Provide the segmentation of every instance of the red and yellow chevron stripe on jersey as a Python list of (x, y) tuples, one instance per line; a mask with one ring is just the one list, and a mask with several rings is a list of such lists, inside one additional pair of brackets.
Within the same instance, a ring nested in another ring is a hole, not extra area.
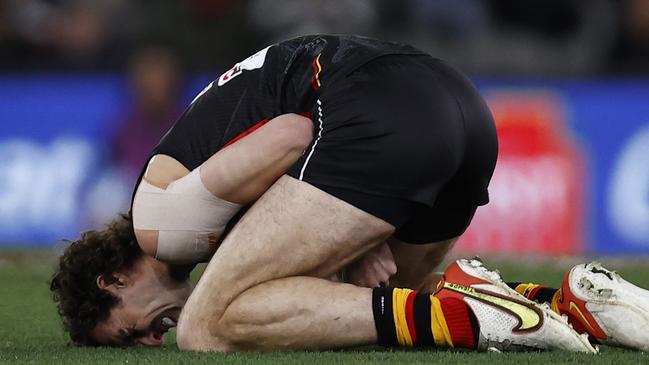
[(320, 62), (320, 55), (321, 57), (320, 53), (314, 60), (312, 64), (313, 69), (314, 71), (314, 75), (312, 80), (312, 84), (315, 90), (318, 90), (321, 86), (321, 82), (319, 78), (320, 74), (322, 70), (322, 66)]

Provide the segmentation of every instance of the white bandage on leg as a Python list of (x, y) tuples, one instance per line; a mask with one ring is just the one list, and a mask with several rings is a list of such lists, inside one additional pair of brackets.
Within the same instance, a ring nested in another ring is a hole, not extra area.
[(170, 184), (165, 190), (152, 185), (143, 179), (138, 188), (133, 203), (133, 223), (135, 229), (144, 230), (154, 230), (159, 231), (156, 258), (171, 263), (197, 263), (208, 259), (225, 227), (234, 214), (240, 209), (241, 205), (229, 202), (214, 196), (204, 185), (200, 177), (199, 167), (184, 177)]

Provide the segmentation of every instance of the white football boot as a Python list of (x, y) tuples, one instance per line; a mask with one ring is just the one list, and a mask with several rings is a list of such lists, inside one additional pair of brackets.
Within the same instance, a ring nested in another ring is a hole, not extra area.
[(592, 341), (608, 345), (623, 347), (645, 351), (649, 351), (649, 291), (636, 286), (625, 280), (617, 273), (606, 269), (596, 262), (574, 266), (566, 275), (555, 308), (561, 314), (569, 317), (569, 321), (577, 332), (589, 334)]
[(478, 350), (487, 351), (514, 351), (540, 349), (545, 350), (562, 350), (576, 352), (595, 353), (599, 351), (591, 345), (586, 334), (580, 335), (568, 325), (567, 320), (551, 310), (549, 306), (536, 303), (527, 299), (506, 285), (497, 272), (488, 270), (479, 259), (461, 259), (450, 265), (444, 274), (434, 295), (441, 301), (450, 298), (460, 299), (467, 304), (477, 319), (479, 331)]

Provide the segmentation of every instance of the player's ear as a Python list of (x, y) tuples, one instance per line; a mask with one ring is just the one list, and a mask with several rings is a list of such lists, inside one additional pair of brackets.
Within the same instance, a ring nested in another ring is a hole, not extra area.
[(130, 284), (130, 279), (127, 275), (117, 272), (113, 273), (99, 275), (96, 280), (96, 283), (99, 288), (111, 292), (124, 288)]

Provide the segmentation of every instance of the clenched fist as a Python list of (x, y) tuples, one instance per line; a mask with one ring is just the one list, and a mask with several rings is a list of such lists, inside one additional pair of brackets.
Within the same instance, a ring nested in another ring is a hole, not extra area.
[(372, 288), (382, 286), (388, 286), (390, 277), (396, 274), (397, 268), (393, 255), (387, 243), (383, 243), (368, 252), (358, 260), (349, 265), (345, 272), (345, 282), (359, 286)]

